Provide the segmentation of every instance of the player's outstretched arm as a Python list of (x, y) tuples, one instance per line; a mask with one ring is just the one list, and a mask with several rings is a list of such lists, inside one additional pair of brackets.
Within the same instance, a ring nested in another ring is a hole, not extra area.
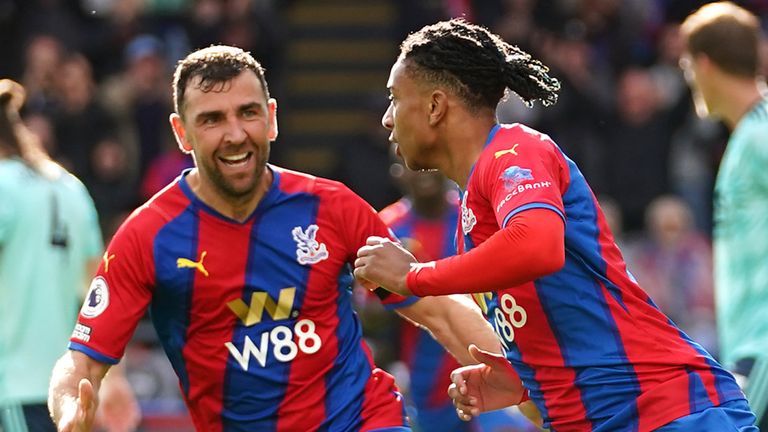
[(478, 346), (485, 350), (497, 353), (501, 352), (499, 340), (489, 323), (483, 317), (479, 309), (469, 297), (462, 295), (443, 296), (425, 297), (408, 306), (395, 310), (403, 317), (427, 329), (437, 341), (441, 343), (461, 364), (466, 365), (478, 363), (468, 352), (467, 347), (473, 344)]
[(53, 369), (49, 390), (48, 409), (59, 432), (87, 432), (91, 430), (95, 417), (98, 401), (97, 395), (102, 380), (110, 366), (95, 360), (80, 352), (69, 350), (59, 359)]
[(469, 353), (477, 364), (460, 368), (453, 371), (451, 375), (452, 384), (449, 386), (448, 393), (457, 409), (458, 416), (467, 421), (481, 413), (519, 404), (523, 401), (526, 391), (519, 377), (507, 360), (501, 355), (482, 350), (471, 344), (469, 348)]

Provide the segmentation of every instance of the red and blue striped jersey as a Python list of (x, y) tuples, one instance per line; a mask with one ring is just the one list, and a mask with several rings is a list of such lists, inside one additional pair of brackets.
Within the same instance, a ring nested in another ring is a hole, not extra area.
[[(500, 337), (508, 359), (516, 369), (545, 420), (545, 426), (557, 431), (649, 431), (688, 414), (744, 397), (734, 379), (701, 347), (680, 330), (662, 313), (629, 273), (593, 194), (582, 174), (549, 137), (520, 124), (494, 126), (484, 150), (473, 168), (462, 198), (458, 243), (459, 253), (470, 250), (506, 225), (513, 215), (529, 209), (548, 209), (561, 216), (565, 224), (565, 264), (561, 270), (522, 285), (474, 296)], [(505, 265), (501, 260), (487, 265)]]
[(351, 264), (369, 235), (389, 236), (387, 228), (368, 204), (340, 183), (270, 166), (274, 181), (252, 215), (242, 223), (223, 216), (194, 196), (185, 178), (188, 171), (132, 214), (112, 239), (82, 310), (69, 347), (111, 364), (118, 362), (140, 318), (148, 308), (164, 350), (173, 366), (196, 428), (201, 431), (353, 431), (407, 426), (402, 400), (391, 376), (376, 368), (362, 339), (360, 323), (351, 306)]
[[(454, 413), (454, 407), (446, 392), (450, 382), (450, 372), (461, 366), (428, 332), (403, 321), (400, 333), (400, 343), (401, 359), (408, 367), (410, 374), (410, 388), (409, 397), (414, 403), (419, 413), (418, 418), (427, 418), (426, 413), (431, 410), (441, 410), (441, 415), (431, 419), (429, 424), (417, 421), (424, 428), (439, 430), (452, 430), (463, 423)], [(431, 261), (455, 254), (455, 228), (457, 224), (458, 206), (456, 193), (445, 198), (448, 202), (443, 216), (435, 219), (428, 219), (420, 216), (413, 211), (410, 199), (404, 198), (382, 210), (380, 216), (404, 246), (421, 262)]]

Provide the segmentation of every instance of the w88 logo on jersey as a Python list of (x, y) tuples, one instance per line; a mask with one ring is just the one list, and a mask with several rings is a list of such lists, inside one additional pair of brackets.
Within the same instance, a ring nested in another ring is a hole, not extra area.
[(527, 313), (524, 308), (517, 304), (516, 300), (512, 295), (505, 293), (498, 300), (498, 306), (493, 308), (491, 313), (493, 318), (494, 329), (501, 341), (505, 349), (508, 350), (515, 339), (515, 330), (523, 327), (527, 321)]
[(320, 350), (323, 342), (316, 332), (316, 326), (313, 320), (303, 319), (296, 322), (292, 329), (284, 325), (279, 325), (268, 331), (264, 331), (255, 341), (246, 335), (243, 342), (243, 347), (241, 352), (231, 341), (224, 344), (243, 370), (248, 370), (252, 356), (262, 368), (266, 366), (268, 355), (271, 352), (276, 361), (283, 362), (289, 362), (295, 359), (299, 352), (306, 354), (313, 354)]

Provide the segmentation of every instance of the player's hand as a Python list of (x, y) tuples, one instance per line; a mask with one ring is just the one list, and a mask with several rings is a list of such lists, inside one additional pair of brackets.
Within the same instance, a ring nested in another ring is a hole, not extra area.
[(358, 257), (355, 262), (354, 275), (363, 286), (369, 289), (374, 289), (380, 286), (391, 292), (406, 296), (411, 295), (406, 283), (406, 278), (412, 264), (417, 262), (413, 255), (400, 245), (386, 238), (372, 236), (367, 239), (366, 246), (361, 247), (358, 251)]
[(510, 364), (503, 356), (479, 349), (474, 345), (470, 345), (469, 353), (479, 364), (467, 366), (454, 370), (451, 375), (452, 384), (448, 387), (448, 395), (452, 399), (458, 415), (462, 420), (468, 421), (484, 412), (495, 410), (510, 406), (519, 404), (522, 399), (525, 390), (519, 377)]
[(97, 407), (97, 402), (95, 393), (91, 382), (83, 377), (78, 384), (78, 397), (65, 400), (61, 410), (61, 416), (56, 429), (60, 432), (91, 432)]
[(113, 369), (102, 382), (99, 394), (100, 398), (100, 402), (96, 414), (96, 424), (108, 432), (130, 432), (135, 430), (139, 425), (141, 419), (139, 406), (130, 385), (124, 375)]

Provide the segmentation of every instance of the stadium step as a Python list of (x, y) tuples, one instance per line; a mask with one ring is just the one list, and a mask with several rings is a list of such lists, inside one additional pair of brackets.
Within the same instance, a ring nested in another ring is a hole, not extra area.
[(327, 177), (338, 178), (345, 155), (344, 148), (350, 145), (367, 145), (372, 130), (380, 128), (381, 106), (386, 106), (386, 82), (390, 67), (398, 52), (395, 30), (398, 11), (392, 0), (295, 0), (283, 10), (286, 31), (290, 36), (285, 47), (285, 57), (282, 78), (284, 84), (280, 104), (280, 141), (273, 149), (276, 162), (287, 167)]

